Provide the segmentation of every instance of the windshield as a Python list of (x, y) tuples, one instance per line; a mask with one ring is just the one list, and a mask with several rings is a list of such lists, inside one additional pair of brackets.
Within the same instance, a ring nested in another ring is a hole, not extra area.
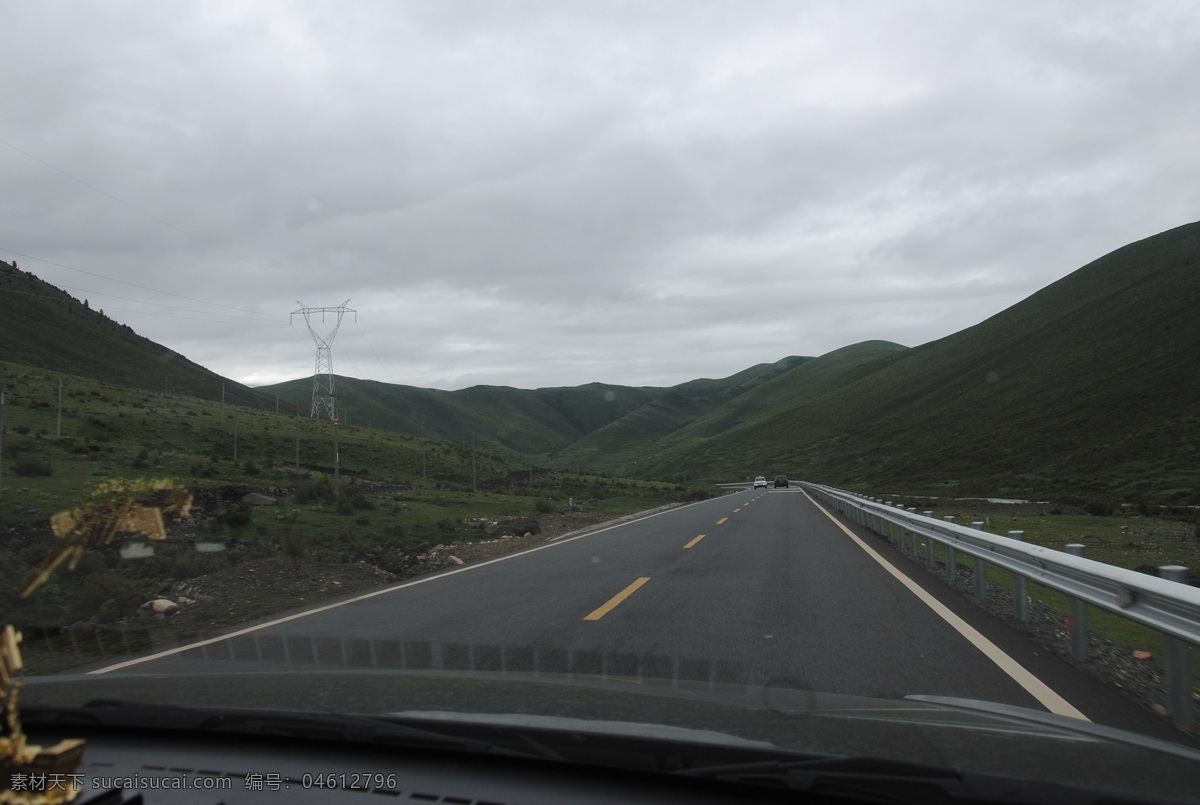
[(89, 705), (129, 722), (143, 705), (395, 718), (614, 733), (724, 747), (731, 765), (767, 750), (856, 756), (1200, 801), (1197, 720), (1200, 420), (1194, 304), (1200, 298), (1195, 79), (1200, 73), (1200, 14), (1178, 4), (602, 2), (25, 3), (8, 9), (0, 46), (5, 88), (0, 147), (0, 585), (6, 758), (75, 733), (46, 729), (51, 709)]

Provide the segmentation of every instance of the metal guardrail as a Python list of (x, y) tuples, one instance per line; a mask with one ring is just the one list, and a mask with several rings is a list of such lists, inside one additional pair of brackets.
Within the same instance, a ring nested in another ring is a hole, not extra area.
[(1179, 566), (1163, 566), (1158, 577), (1083, 558), (1083, 545), (1068, 546), (1069, 553), (1023, 543), (1023, 532), (1014, 531), (1003, 537), (982, 531), (983, 522), (968, 527), (954, 523), (952, 517), (935, 520), (931, 513), (901, 508), (897, 504), (802, 481), (800, 485), (817, 499), (865, 527), (881, 535), (916, 559), (923, 553), (928, 568), (935, 568), (937, 547), (941, 545), (948, 580), (955, 580), (961, 552), (974, 560), (975, 595), (982, 599), (986, 594), (986, 565), (990, 563), (1013, 572), (1014, 617), (1023, 622), (1028, 619), (1025, 585), (1026, 579), (1068, 595), (1071, 654), (1080, 659), (1087, 657), (1087, 605), (1095, 606), (1163, 633), (1166, 646), (1164, 659), (1167, 681), (1167, 709), (1177, 725), (1191, 729), (1194, 717), (1191, 646), (1200, 646), (1200, 589), (1185, 584), (1187, 569)]

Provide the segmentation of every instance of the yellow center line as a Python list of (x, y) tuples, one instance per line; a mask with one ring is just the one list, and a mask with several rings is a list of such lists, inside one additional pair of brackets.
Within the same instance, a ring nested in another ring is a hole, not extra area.
[(741, 511), (741, 508), (740, 508), (733, 510), (733, 513), (737, 513)]
[(719, 520), (716, 524), (719, 525), (725, 523), (728, 519), (727, 517)]
[(588, 615), (583, 619), (591, 621), (599, 620), (607, 614), (643, 585), (650, 580), (650, 577), (643, 577), (638, 579), (612, 598), (605, 604)]
[(684, 548), (687, 549), (692, 547), (698, 543), (698, 542), (706, 536), (705, 534), (701, 534), (685, 545)]

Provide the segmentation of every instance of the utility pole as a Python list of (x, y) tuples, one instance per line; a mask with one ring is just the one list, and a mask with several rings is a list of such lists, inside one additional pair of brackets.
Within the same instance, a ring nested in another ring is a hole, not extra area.
[(333, 420), (334, 440), (334, 488), (335, 496), (340, 495), (340, 463), (339, 440), (339, 424), (336, 412), (336, 395), (333, 396), (334, 408)]
[(233, 461), (235, 465), (238, 460), (238, 410), (235, 405), (233, 412), (233, 423), (234, 427), (233, 436)]
[(298, 475), (300, 468), (300, 416), (297, 410), (296, 417), (295, 444), (295, 471)]
[(423, 419), (418, 412), (413, 411), (413, 417), (418, 427), (421, 448), (422, 470), (422, 486), (425, 486), (427, 482), (426, 473), (426, 452), (425, 429)]
[[(331, 347), (344, 315), (348, 313), (354, 313), (356, 318), (356, 312), (346, 307), (350, 300), (346, 299), (340, 306), (315, 308), (306, 307), (299, 301), (300, 309), (290, 314), (303, 316), (317, 349), (315, 368), (313, 378), (312, 406), (310, 416), (315, 417), (322, 411), (326, 412), (331, 420), (336, 416), (334, 397), (334, 379)], [(321, 324), (325, 324), (325, 315), (329, 314), (335, 317), (332, 327), (323, 337), (314, 326), (314, 316), (320, 314)]]
[(56, 436), (61, 437), (61, 431), (62, 408), (63, 386), (63, 380), (60, 378), (59, 382), (58, 395), (57, 417), (56, 432)]

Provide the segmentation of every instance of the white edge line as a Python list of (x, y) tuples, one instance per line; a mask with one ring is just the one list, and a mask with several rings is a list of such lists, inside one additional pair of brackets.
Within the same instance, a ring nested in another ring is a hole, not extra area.
[(163, 658), (251, 633), (396, 591), (490, 565), (601, 533), (685, 508), (675, 507), (631, 521), (619, 523), (573, 536), (555, 538), (542, 545), (421, 578), (301, 612), (186, 645), (177, 647), (153, 654), (124, 661), (87, 672), (88, 675), (100, 675)]
[(814, 505), (911, 592), (964, 637), (1052, 713), (1071, 717), (1085, 721), (1091, 720), (1029, 671), (904, 574), (896, 568), (819, 504), (804, 489), (805, 494)]

